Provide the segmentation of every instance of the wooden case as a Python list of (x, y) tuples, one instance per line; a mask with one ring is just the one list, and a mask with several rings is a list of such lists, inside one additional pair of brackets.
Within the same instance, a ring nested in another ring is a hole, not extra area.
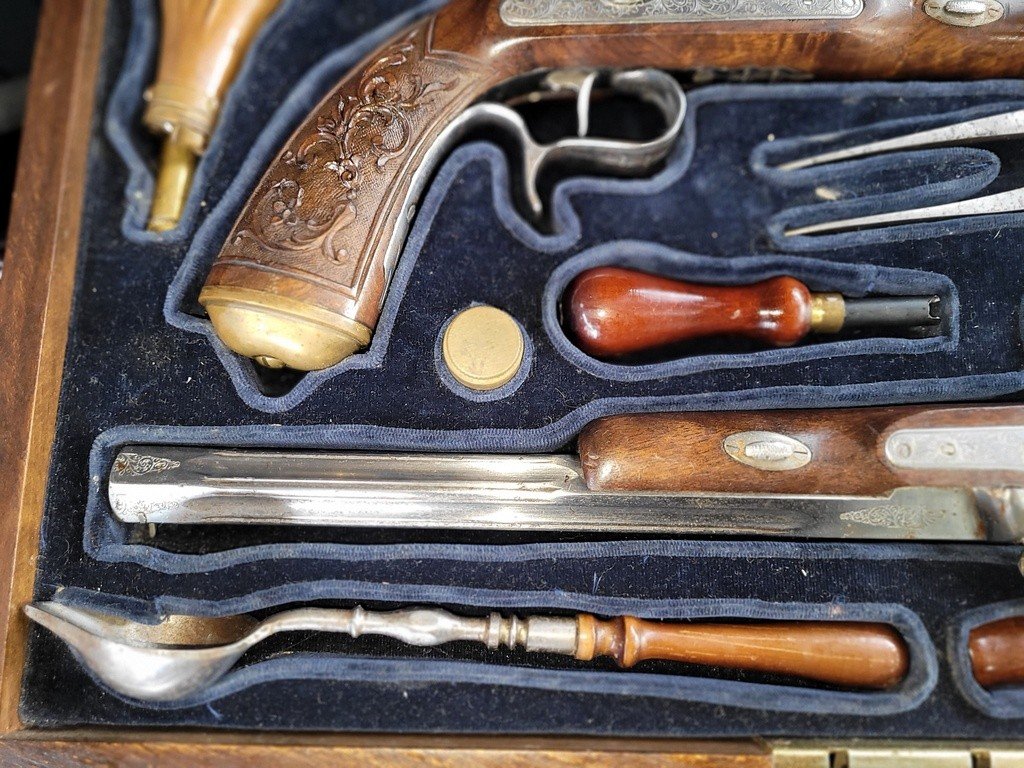
[[(0, 670), (0, 762), (4, 765), (292, 765), (297, 766), (330, 764), (508, 766), (551, 764), (576, 765), (691, 765), (753, 768), (772, 765), (827, 765), (836, 759), (826, 744), (797, 749), (756, 742), (683, 742), (676, 740), (575, 739), (270, 734), (180, 731), (39, 730), (24, 727), (17, 716), (28, 626), (20, 608), (32, 597), (39, 532), (70, 315), (91, 124), (97, 119), (94, 91), (104, 27), (105, 0), (47, 0), (43, 7), (15, 193), (9, 241), (0, 288), (0, 344), (10, 372), (0, 389), (0, 526), (0, 625), (4, 635)], [(950, 765), (969, 765), (981, 755), (995, 768), (1022, 758), (1006, 749), (971, 753), (967, 744), (944, 750), (928, 744), (924, 759), (948, 759)], [(886, 747), (883, 760), (894, 763), (901, 754)], [(843, 753), (851, 766), (853, 753)]]

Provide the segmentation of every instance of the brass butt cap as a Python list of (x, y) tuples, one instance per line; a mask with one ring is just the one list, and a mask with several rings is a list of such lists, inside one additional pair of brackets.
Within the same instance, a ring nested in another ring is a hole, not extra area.
[(218, 337), (233, 351), (269, 368), (289, 368), (305, 371), (321, 370), (335, 365), (368, 345), (373, 331), (362, 323), (299, 301), (256, 290), (229, 286), (207, 286), (201, 291), (199, 301), (206, 308)]
[(810, 331), (817, 333), (836, 333), (841, 330), (845, 321), (845, 304), (844, 297), (838, 293), (813, 293), (811, 297), (811, 314)]

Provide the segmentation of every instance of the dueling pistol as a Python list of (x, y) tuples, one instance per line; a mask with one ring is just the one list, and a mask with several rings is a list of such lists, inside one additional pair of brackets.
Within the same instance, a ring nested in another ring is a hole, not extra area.
[[(440, 158), (470, 131), (481, 126), (511, 134), (522, 146), (520, 206), (527, 218), (543, 222), (545, 212), (534, 181), (543, 168), (555, 161), (583, 167), (589, 172), (632, 175), (649, 173), (666, 156), (681, 128), (685, 101), (677, 80), (660, 70), (703, 73), (727, 70), (787, 72), (827, 79), (955, 79), (1018, 76), (1024, 69), (1024, 10), (992, 0), (910, 2), (906, 0), (772, 0), (678, 3), (659, 0), (455, 0), (396, 35), (347, 74), (302, 123), (275, 158), (240, 213), (198, 297), (226, 346), (267, 366), (311, 370), (329, 368), (369, 344), (419, 198)], [(647, 102), (664, 118), (664, 132), (642, 141), (592, 136), (588, 123), (592, 96), (607, 93)], [(577, 135), (544, 145), (533, 140), (520, 114), (501, 102), (542, 99), (553, 95), (577, 98)]]

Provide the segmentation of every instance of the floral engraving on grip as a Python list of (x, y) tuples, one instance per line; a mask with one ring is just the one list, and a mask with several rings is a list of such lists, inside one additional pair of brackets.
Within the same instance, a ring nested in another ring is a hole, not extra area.
[(317, 282), (325, 278), (336, 284), (354, 289), (360, 284), (375, 232), (375, 217), (382, 215), (405, 157), (416, 146), (421, 129), (441, 111), (439, 93), (457, 90), (465, 72), (460, 58), (431, 52), (428, 44), (429, 30), (418, 27), (374, 57), (358, 76), (347, 81), (319, 108), (316, 116), (294, 135), (260, 184), (240, 218), (219, 259), (246, 259)]

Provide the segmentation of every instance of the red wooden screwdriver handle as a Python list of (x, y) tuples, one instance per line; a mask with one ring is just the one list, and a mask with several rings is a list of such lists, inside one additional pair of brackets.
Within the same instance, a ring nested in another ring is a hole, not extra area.
[(776, 346), (792, 345), (804, 337), (811, 328), (811, 293), (804, 284), (792, 277), (780, 276), (745, 286), (717, 286), (690, 283), (617, 267), (600, 267), (583, 272), (571, 284), (564, 297), (563, 307), (575, 341), (584, 352), (598, 358), (610, 358), (652, 350), (668, 345), (705, 337), (728, 335), (745, 337)]

